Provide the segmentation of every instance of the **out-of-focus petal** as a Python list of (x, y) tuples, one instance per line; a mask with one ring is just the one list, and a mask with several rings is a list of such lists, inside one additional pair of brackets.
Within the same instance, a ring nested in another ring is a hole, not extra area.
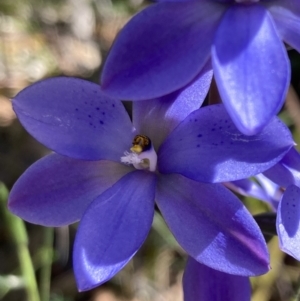
[(120, 163), (109, 161), (83, 161), (62, 156), (56, 154), (52, 154), (41, 159), (31, 166), (27, 170), (18, 180), (15, 184), (10, 194), (8, 206), (11, 211), (23, 219), (32, 223), (48, 226), (60, 226), (69, 224), (79, 220), (89, 204), (104, 191), (110, 187), (132, 169)]
[(298, 152), (293, 148), (283, 157), (283, 158), (280, 162), (268, 170), (264, 172), (264, 175), (270, 179), (270, 180), (283, 187), (287, 187), (291, 185), (296, 185), (300, 187), (300, 156)]
[(267, 272), (269, 268), (269, 257), (267, 247), (261, 232), (251, 215), (238, 198), (220, 184), (208, 184), (196, 182), (179, 175), (161, 175), (159, 179), (156, 195), (157, 204), (176, 239), (189, 255), (201, 263), (220, 271), (243, 276), (253, 276), (262, 274)]
[(268, 169), (279, 161), (288, 151), (294, 144), (291, 134), (287, 127), (277, 118), (273, 118), (271, 121), (260, 134), (253, 136), (247, 136), (240, 133), (232, 122), (223, 105), (211, 105), (197, 110), (190, 114), (166, 139), (160, 148), (158, 155), (159, 159), (158, 164), (160, 172), (165, 173), (179, 173), (194, 180), (206, 182), (224, 182), (233, 181), (249, 177), (262, 172)]
[(256, 179), (269, 197), (274, 210), (277, 211), (278, 205), (280, 200), (281, 200), (283, 192), (281, 189), (281, 187), (262, 174), (259, 174), (255, 176)]
[(281, 163), (282, 163), (289, 168), (293, 169), (298, 170), (300, 171), (300, 155), (296, 149), (295, 148), (291, 148), (287, 154), (285, 155), (281, 161)]
[(81, 79), (61, 77), (44, 80), (34, 84), (21, 91), (13, 100), (13, 107), (20, 121), (29, 133), (46, 146), (60, 154), (75, 158), (89, 160), (97, 160), (102, 159), (120, 162), (120, 157), (130, 144), (132, 139), (132, 125), (128, 115), (121, 102), (109, 98), (102, 93), (99, 86), (95, 84)]
[(139, 171), (135, 171), (130, 173), (121, 179), (112, 187), (106, 191), (89, 206), (82, 219), (75, 240), (73, 258), (75, 275), (78, 287), (80, 291), (88, 290), (103, 283), (111, 278), (133, 257), (144, 241), (151, 227), (154, 213), (154, 199), (156, 178), (153, 173)]
[(143, 10), (128, 22), (118, 36), (111, 49), (104, 67), (101, 80), (103, 91), (114, 97), (121, 99), (140, 100), (156, 98), (172, 92), (181, 88), (193, 80), (200, 72), (209, 58), (213, 36), (220, 18), (225, 8), (222, 4), (209, 1), (190, 1), (192, 2), (161, 3), (155, 4)]
[(148, 100), (136, 102), (133, 103), (133, 124), (138, 133), (148, 136), (151, 140), (156, 150), (157, 150), (169, 133), (183, 120), (193, 111), (199, 108), (202, 104), (206, 96), (211, 83), (212, 75), (211, 65), (207, 64), (197, 79), (186, 87), (170, 94), (154, 100)]
[(266, 202), (270, 204), (270, 198), (269, 196), (262, 187), (261, 187), (255, 182), (249, 179), (243, 179), (239, 180), (230, 182), (225, 182), (224, 185), (228, 188), (241, 195), (253, 197)]
[(189, 257), (184, 272), (183, 279), (184, 301), (191, 301), (195, 300), (200, 301), (223, 301), (227, 300), (234, 301), (250, 301), (251, 297), (251, 287), (249, 278), (240, 276), (232, 275), (215, 270), (197, 262), (193, 258)]
[(294, 185), (292, 185), (287, 188), (279, 205), (278, 209), (277, 218), (277, 222), (276, 222), (279, 239), (280, 248), (285, 252), (289, 254), (298, 260), (300, 260), (300, 243), (299, 245), (300, 237), (300, 188)]
[(212, 59), (215, 78), (223, 101), (230, 115), (238, 129), (246, 135), (253, 135), (258, 133), (268, 124), (270, 120), (280, 109), (283, 104), (287, 91), (290, 80), (290, 64), (283, 44), (278, 35), (272, 18), (266, 9), (258, 4), (252, 5), (235, 5), (228, 9), (224, 15), (216, 33), (214, 43), (212, 49)]
[(282, 0), (280, 1), (267, 1), (262, 3), (268, 8), (272, 15), (274, 20), (277, 27), (277, 30), (282, 39), (288, 44), (294, 48), (300, 53), (300, 8), (298, 0)]
[(250, 179), (245, 179), (229, 182), (223, 183), (226, 187), (239, 194), (245, 196), (249, 196), (265, 202), (272, 206), (273, 211), (277, 211), (278, 204), (282, 196), (282, 192), (280, 187), (262, 174), (260, 174), (255, 176), (255, 177), (259, 184), (255, 182)]
[(263, 173), (264, 175), (272, 181), (280, 186), (285, 187), (287, 187), (291, 185), (300, 185), (300, 172), (295, 170), (290, 169), (280, 162), (269, 169)]

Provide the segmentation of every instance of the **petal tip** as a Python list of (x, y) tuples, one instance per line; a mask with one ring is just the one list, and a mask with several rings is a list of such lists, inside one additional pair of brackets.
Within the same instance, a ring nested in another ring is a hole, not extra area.
[(88, 291), (96, 287), (101, 285), (104, 282), (98, 283), (92, 283), (94, 282), (89, 283), (86, 278), (85, 278), (81, 276), (77, 276), (75, 273), (75, 279), (78, 291), (79, 292), (83, 292)]

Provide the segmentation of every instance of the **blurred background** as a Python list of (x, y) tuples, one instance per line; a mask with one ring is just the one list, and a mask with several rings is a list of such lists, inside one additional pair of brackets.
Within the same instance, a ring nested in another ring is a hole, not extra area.
[[(0, 301), (39, 301), (34, 297), (36, 288), (33, 277), (36, 277), (40, 297), (40, 301), (72, 301), (183, 301), (181, 279), (186, 259), (186, 255), (173, 238), (160, 215), (156, 214), (151, 232), (145, 244), (130, 263), (108, 283), (88, 292), (78, 293), (72, 269), (72, 246), (76, 232), (77, 224), (66, 227), (52, 229), (25, 223), (10, 215), (6, 209), (7, 187), (8, 191), (20, 175), (34, 162), (50, 151), (29, 136), (19, 123), (11, 107), (10, 99), (26, 86), (43, 78), (60, 75), (80, 77), (98, 83), (102, 64), (117, 33), (134, 13), (151, 3), (140, 0), (0, 0), (0, 182), (5, 184), (0, 186)], [(269, 240), (272, 270), (266, 275), (251, 279), (253, 291), (252, 301), (271, 301), (300, 300), (300, 263), (279, 250), (277, 236)], [(300, 56), (295, 50), (289, 50), (292, 67), (292, 84), (289, 91), (285, 107), (281, 111), (280, 116), (292, 130), (296, 142), (300, 143)], [(266, 204), (250, 198), (242, 199), (254, 215), (270, 210)], [(29, 277), (29, 282), (24, 282), (24, 277)]]

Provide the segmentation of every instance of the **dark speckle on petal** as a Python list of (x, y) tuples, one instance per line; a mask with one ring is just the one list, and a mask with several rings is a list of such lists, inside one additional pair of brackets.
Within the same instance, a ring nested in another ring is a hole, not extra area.
[(99, 111), (101, 109), (98, 107), (96, 107), (96, 110)]
[(99, 123), (103, 125), (105, 123), (101, 120), (99, 120)]
[(197, 138), (198, 136), (199, 138), (202, 137), (202, 134), (198, 134)]

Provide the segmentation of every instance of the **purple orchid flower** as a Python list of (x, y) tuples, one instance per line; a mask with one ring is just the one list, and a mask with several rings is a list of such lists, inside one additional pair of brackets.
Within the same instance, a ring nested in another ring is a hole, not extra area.
[(74, 269), (79, 290), (88, 290), (110, 279), (128, 262), (141, 246), (150, 229), (156, 203), (174, 236), (187, 253), (197, 261), (214, 269), (236, 275), (251, 276), (266, 273), (269, 267), (268, 251), (261, 232), (250, 214), (237, 197), (218, 182), (233, 181), (260, 173), (277, 163), (294, 144), (289, 129), (276, 117), (260, 134), (248, 137), (240, 133), (231, 121), (223, 105), (216, 105), (197, 109), (199, 100), (193, 98), (189, 88), (160, 99), (133, 103), (133, 117), (131, 121), (121, 102), (107, 97), (101, 91), (98, 85), (83, 80), (71, 78), (52, 78), (35, 84), (21, 91), (13, 100), (13, 107), (23, 126), (39, 141), (56, 152), (41, 159), (30, 167), (14, 185), (9, 198), (9, 207), (12, 212), (29, 222), (49, 226), (62, 226), (81, 220), (74, 246)]
[(193, 258), (189, 257), (184, 273), (183, 279), (184, 297), (185, 301), (195, 300), (202, 301), (222, 301), (226, 300), (235, 301), (251, 301), (251, 288), (250, 281), (248, 277), (239, 276), (227, 274), (210, 268), (194, 260)]
[(282, 187), (286, 188), (279, 203), (277, 210), (276, 228), (279, 239), (279, 243), (281, 250), (300, 261), (300, 247), (299, 243), (300, 239), (300, 155), (293, 147), (284, 157), (280, 162), (264, 173), (264, 175), (278, 185)]
[(226, 183), (226, 186), (234, 191), (243, 195), (254, 197), (268, 203), (273, 211), (277, 212), (276, 225), (277, 232), (279, 239), (279, 245), (281, 250), (298, 260), (300, 260), (300, 247), (299, 243), (300, 239), (300, 155), (293, 147), (284, 157), (281, 161), (262, 174), (254, 176), (259, 181), (260, 185), (248, 179), (239, 180), (230, 183)]
[(258, 133), (282, 107), (290, 80), (290, 65), (283, 41), (300, 51), (300, 5), (299, 0), (162, 0), (141, 11), (132, 18), (116, 38), (103, 69), (101, 81), (103, 89), (108, 95), (121, 99), (142, 100), (161, 96), (181, 88), (199, 75), (204, 66), (211, 61), (217, 86), (223, 102), (236, 127), (244, 134), (251, 135)]

